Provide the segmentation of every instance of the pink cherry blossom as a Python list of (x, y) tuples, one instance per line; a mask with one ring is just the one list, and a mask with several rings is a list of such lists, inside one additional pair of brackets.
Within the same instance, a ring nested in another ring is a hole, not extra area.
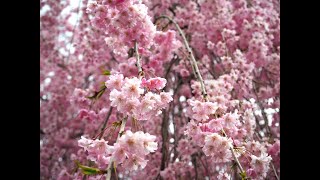
[(152, 180), (161, 178), (170, 180), (181, 179), (241, 179), (239, 165), (233, 165), (237, 159), (249, 179), (277, 179), (280, 173), (280, 1), (242, 0), (229, 1), (225, 0), (214, 1), (160, 0), (147, 1), (143, 0), (82, 0), (78, 2), (48, 0), (40, 2), (40, 179), (83, 179), (85, 175), (79, 168), (75, 173), (75, 162), (101, 170), (104, 174), (96, 173), (85, 178), (90, 179), (128, 179), (137, 180), (141, 179)]

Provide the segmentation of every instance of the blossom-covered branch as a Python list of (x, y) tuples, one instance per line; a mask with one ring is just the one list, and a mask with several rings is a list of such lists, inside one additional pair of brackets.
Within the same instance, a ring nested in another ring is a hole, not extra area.
[(128, 179), (139, 180), (170, 179), (238, 179), (240, 174), (241, 178), (256, 179), (280, 179), (280, 167), (280, 6), (278, 1), (270, 0), (218, 0), (195, 1), (185, 0), (148, 1), (142, 0), (93, 0), (67, 1), (47, 0), (40, 2), (40, 157), (40, 179)]

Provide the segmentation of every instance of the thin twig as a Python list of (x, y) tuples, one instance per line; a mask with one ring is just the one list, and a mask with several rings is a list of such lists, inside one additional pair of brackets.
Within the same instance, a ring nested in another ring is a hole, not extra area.
[(166, 71), (165, 75), (165, 79), (169, 79), (167, 78), (172, 66), (176, 61), (180, 60), (179, 57), (174, 58), (176, 57), (172, 58), (170, 62), (170, 63), (167, 68)]
[[(240, 163), (238, 159), (235, 154), (234, 149), (232, 144), (229, 145), (231, 146), (230, 149), (231, 151), (234, 159), (242, 175), (243, 174), (245, 173), (245, 172)], [(225, 129), (222, 129), (222, 133), (227, 137), (227, 135), (224, 130)]]
[(144, 77), (144, 74), (141, 66), (140, 57), (138, 50), (138, 44), (136, 40), (135, 42), (134, 49), (136, 57), (137, 62), (138, 74), (138, 75), (140, 79), (143, 75)]
[(195, 171), (195, 180), (199, 179), (198, 178), (197, 162), (196, 159), (197, 155), (196, 157), (197, 154), (193, 154), (192, 157), (192, 163), (194, 167)]
[[(104, 132), (105, 128), (109, 118), (112, 113), (113, 107), (111, 106), (108, 113), (106, 118), (101, 129), (101, 132)], [(104, 133), (102, 133), (99, 135), (99, 139), (101, 139)]]
[[(122, 119), (120, 128), (116, 142), (118, 142), (118, 141), (123, 133), (124, 131), (124, 129), (128, 118), (126, 115), (126, 117)], [(106, 180), (110, 180), (111, 176), (111, 171), (112, 167), (111, 169), (113, 163), (113, 159), (111, 156), (110, 162), (107, 169), (107, 173)]]
[(209, 180), (210, 180), (210, 173), (208, 169), (208, 167), (206, 164), (205, 166), (201, 158), (202, 157), (201, 154), (198, 154), (198, 157), (200, 161), (206, 172), (206, 174)]
[(161, 16), (159, 16), (156, 20), (160, 19), (161, 18), (165, 18), (172, 22), (176, 27), (179, 32), (179, 33), (183, 39), (184, 44), (188, 52), (190, 57), (191, 57), (191, 64), (194, 68), (195, 72), (195, 76), (199, 79), (201, 87), (202, 93), (203, 96), (206, 101), (208, 101), (207, 94), (206, 90), (205, 89), (204, 82), (200, 72), (196, 61), (191, 48), (190, 48), (186, 38), (183, 32), (179, 26), (174, 20), (167, 16), (163, 15)]
[(278, 180), (279, 180), (279, 177), (275, 168), (273, 162), (271, 162), (271, 165), (277, 179)]
[[(161, 18), (165, 18), (172, 22), (175, 25), (178, 30), (180, 35), (182, 36), (184, 44), (191, 58), (191, 64), (194, 68), (195, 72), (195, 75), (200, 82), (201, 86), (201, 89), (203, 97), (207, 102), (208, 100), (208, 99), (203, 80), (200, 72), (196, 61), (194, 57), (193, 53), (189, 45), (183, 32), (179, 26), (174, 20), (167, 16), (163, 15), (164, 16), (159, 16), (156, 20), (160, 19)], [(234, 151), (233, 146), (230, 148), (235, 161), (236, 161), (237, 165), (239, 168), (242, 174), (245, 174), (245, 172), (242, 167), (238, 159), (235, 155)], [(227, 136), (223, 129), (222, 131), (225, 135), (227, 138)]]
[(168, 147), (169, 149), (168, 141), (169, 137), (168, 139), (169, 134), (168, 131), (169, 124), (168, 120), (169, 116), (169, 112), (168, 112), (165, 110), (163, 110), (163, 117), (161, 126), (162, 144), (161, 152), (162, 152), (161, 162), (160, 169), (161, 171), (165, 169), (167, 162), (169, 156), (170, 158), (170, 154), (168, 154)]
[[(138, 45), (137, 41), (135, 41), (134, 48), (135, 53), (137, 61), (138, 73), (139, 78), (142, 78), (144, 75), (144, 73), (141, 67), (140, 57), (139, 54), (138, 49)], [(116, 142), (118, 142), (118, 140), (121, 136), (123, 134), (126, 122), (127, 122), (128, 116), (126, 116), (126, 117), (122, 119), (120, 128)], [(111, 169), (112, 169), (111, 167), (113, 163), (113, 158), (111, 158), (110, 162), (107, 169), (107, 173), (106, 180), (110, 180), (111, 176)]]

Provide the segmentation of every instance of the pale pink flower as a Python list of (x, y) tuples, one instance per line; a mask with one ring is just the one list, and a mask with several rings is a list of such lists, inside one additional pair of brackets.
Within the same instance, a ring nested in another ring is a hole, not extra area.
[(237, 126), (241, 125), (240, 121), (239, 120), (239, 115), (236, 113), (229, 113), (225, 114), (222, 118), (224, 119), (223, 123), (224, 127), (231, 129), (237, 129)]
[(223, 126), (222, 125), (223, 119), (221, 118), (216, 118), (218, 119), (213, 119), (209, 121), (208, 125), (210, 129), (211, 129), (215, 132), (217, 132), (221, 130)]
[(179, 70), (181, 76), (183, 77), (187, 77), (191, 74), (190, 73), (187, 69), (183, 68), (181, 70), (180, 68), (180, 72)]
[(210, 119), (209, 118), (207, 111), (205, 109), (201, 108), (202, 109), (198, 109), (193, 116), (193, 118), (199, 121)]
[(167, 80), (163, 78), (157, 77), (155, 78), (151, 78), (147, 80), (143, 78), (142, 81), (142, 85), (143, 87), (147, 87), (148, 89), (153, 90), (155, 89), (160, 90), (165, 87)]
[(218, 108), (217, 103), (207, 102), (203, 102), (196, 100), (188, 100), (189, 104), (192, 106), (192, 110), (194, 113), (192, 117), (198, 121), (205, 120), (209, 119), (209, 115), (214, 114), (215, 112)]
[(232, 141), (231, 139), (227, 139), (226, 137), (223, 137), (216, 133), (212, 133), (212, 134), (207, 135), (205, 139), (205, 144), (203, 148), (202, 149), (206, 156), (211, 156), (212, 161), (215, 162), (219, 163), (222, 162), (226, 162), (230, 160), (232, 156), (230, 149)]
[(126, 147), (121, 146), (121, 144), (117, 143), (115, 143), (114, 147), (114, 151), (112, 155), (112, 156), (117, 164), (119, 164), (123, 162), (126, 158), (127, 156), (128, 158), (128, 153), (125, 148)]
[(192, 105), (192, 110), (195, 111), (197, 111), (202, 108), (202, 102), (201, 102), (197, 100), (193, 100), (189, 99), (188, 102), (190, 105), (191, 107)]
[(121, 146), (125, 148), (128, 152), (133, 153), (141, 153), (143, 149), (141, 141), (138, 139), (136, 133), (135, 134), (133, 133), (129, 130), (127, 130), (120, 138), (118, 141)]
[(231, 161), (232, 157), (232, 154), (230, 149), (218, 149), (214, 152), (216, 153), (210, 158), (214, 161), (212, 162), (221, 163)]
[(118, 107), (116, 108), (120, 111), (124, 105), (126, 100), (126, 99), (125, 95), (121, 92), (115, 89), (113, 89), (110, 94), (110, 96), (111, 106), (116, 107)]
[(186, 129), (184, 132), (184, 134), (189, 136), (193, 136), (201, 132), (201, 130), (199, 126), (198, 126), (194, 120), (192, 120), (187, 124)]
[(219, 145), (222, 137), (218, 134), (217, 133), (213, 133), (211, 134), (206, 136), (205, 141), (206, 145), (214, 145), (215, 147)]
[(251, 155), (251, 162), (250, 164), (258, 175), (260, 175), (264, 178), (265, 178), (269, 169), (269, 163), (270, 163), (272, 159), (268, 154), (263, 152), (260, 157), (254, 156), (256, 155)]
[(136, 98), (140, 97), (140, 95), (144, 93), (144, 90), (140, 88), (141, 81), (136, 77), (132, 77), (134, 78), (125, 78), (125, 81), (123, 87), (122, 86), (122, 91), (126, 96), (131, 97), (136, 97)]
[(79, 146), (85, 148), (83, 149), (87, 151), (89, 147), (90, 143), (91, 145), (93, 141), (92, 139), (89, 139), (83, 136), (82, 135), (80, 140), (78, 140), (78, 144)]
[(105, 82), (105, 86), (109, 89), (111, 90), (114, 89), (120, 90), (123, 85), (123, 78), (124, 80), (123, 74), (113, 74), (115, 75), (110, 75), (109, 78), (109, 80)]
[(153, 100), (145, 98), (146, 96), (142, 99), (142, 100), (140, 104), (139, 111), (139, 113), (143, 114), (148, 112), (152, 110), (154, 108), (154, 104), (157, 102), (154, 100)]
[(85, 119), (89, 121), (90, 122), (94, 120), (98, 119), (98, 115), (94, 112), (96, 111), (89, 111), (86, 109), (81, 109), (78, 115), (79, 118), (81, 119)]
[(138, 156), (134, 154), (131, 156), (129, 156), (127, 160), (123, 162), (123, 167), (128, 169), (130, 171), (134, 170), (135, 171), (139, 169), (140, 167), (140, 169), (144, 169), (144, 168), (147, 164), (148, 160), (145, 160), (145, 159)]
[(256, 178), (257, 177), (257, 173), (256, 172), (253, 168), (249, 168), (246, 172), (247, 176), (251, 177), (252, 178)]
[(159, 95), (151, 92), (149, 92), (145, 94), (142, 99), (141, 104), (140, 110), (143, 112), (148, 112), (153, 109), (155, 108), (155, 104), (158, 102), (162, 101), (161, 100)]
[(151, 135), (148, 133), (143, 133), (142, 131), (139, 131), (135, 133), (141, 137), (138, 137), (142, 143), (145, 149), (146, 153), (147, 154), (151, 152), (155, 152), (156, 151), (158, 147), (156, 146), (158, 146), (156, 142), (153, 142), (156, 140), (156, 136), (152, 135)]
[(205, 145), (202, 149), (205, 155), (209, 156), (210, 155), (215, 153), (215, 149), (216, 150), (214, 145), (212, 144), (207, 144), (209, 145)]
[(128, 100), (127, 100), (124, 106), (123, 112), (130, 116), (131, 115), (134, 113), (137, 108), (138, 106), (139, 108), (140, 101), (136, 98), (132, 98)]
[(103, 154), (106, 153), (107, 147), (108, 145), (107, 144), (108, 142), (103, 139), (95, 139), (88, 147), (88, 149), (87, 149), (89, 153), (99, 154)]
[(205, 102), (204, 104), (203, 102), (203, 107), (205, 111), (206, 111), (208, 115), (213, 114), (215, 113), (218, 108), (218, 106), (216, 102), (215, 103), (209, 102)]
[(230, 174), (228, 173), (224, 170), (220, 171), (219, 170), (219, 175), (217, 177), (218, 180), (230, 180), (231, 178)]
[(161, 105), (162, 103), (165, 107), (166, 106), (172, 101), (173, 101), (172, 94), (171, 92), (162, 92), (160, 93)]

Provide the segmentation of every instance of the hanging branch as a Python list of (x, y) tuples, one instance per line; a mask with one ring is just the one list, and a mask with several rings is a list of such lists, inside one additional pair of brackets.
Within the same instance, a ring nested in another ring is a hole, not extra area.
[[(238, 166), (241, 173), (241, 177), (243, 174), (245, 177), (245, 172), (240, 163), (238, 159), (235, 154), (234, 149), (235, 148), (231, 147), (230, 149), (232, 153), (232, 155), (237, 165)], [(224, 130), (225, 129), (222, 129), (222, 133), (227, 137), (227, 135)], [(233, 145), (229, 145), (231, 146)]]
[(135, 42), (134, 49), (136, 57), (137, 63), (136, 63), (138, 70), (138, 74), (139, 78), (143, 77), (144, 75), (144, 73), (141, 66), (140, 57), (138, 50), (138, 44), (136, 40)]
[[(200, 72), (196, 61), (192, 51), (189, 45), (183, 32), (179, 26), (174, 20), (167, 16), (164, 15), (157, 17), (156, 21), (161, 18), (165, 18), (167, 19), (175, 25), (179, 32), (179, 33), (183, 39), (184, 44), (191, 58), (191, 65), (193, 66), (195, 75), (197, 78), (199, 82), (200, 80), (202, 94), (204, 99), (207, 101), (208, 101), (207, 93), (206, 92), (203, 79)], [(235, 155), (235, 154), (232, 144), (230, 148), (234, 159), (240, 171), (240, 174), (243, 179), (247, 179), (246, 176), (246, 174), (241, 165), (238, 159)], [(227, 137), (226, 133), (222, 129), (223, 134)]]
[(104, 121), (102, 125), (102, 127), (100, 133), (97, 135), (99, 140), (100, 139), (101, 139), (104, 134), (104, 133), (106, 129), (106, 125), (108, 121), (110, 116), (111, 116), (113, 108), (112, 105), (109, 109), (108, 113), (105, 120)]
[(194, 71), (196, 78), (200, 81), (202, 94), (205, 100), (208, 101), (206, 89), (205, 88), (203, 79), (201, 75), (196, 61), (191, 48), (190, 47), (185, 36), (183, 32), (179, 26), (174, 20), (167, 16), (163, 15), (156, 18), (156, 21), (161, 18), (165, 18), (167, 19), (175, 25), (179, 32), (179, 33), (183, 39), (184, 44), (187, 50), (190, 57), (192, 58), (188, 60), (191, 60), (191, 64), (194, 69)]
[[(120, 128), (116, 142), (118, 142), (118, 141), (123, 133), (124, 131), (125, 125), (127, 121), (128, 117), (127, 115), (126, 117), (122, 119)], [(106, 180), (110, 180), (111, 176), (111, 172), (113, 161), (113, 157), (112, 159), (111, 157), (110, 162), (107, 169), (107, 173)]]
[[(138, 50), (138, 44), (136, 40), (135, 42), (134, 49), (137, 61), (136, 66), (137, 64), (138, 70), (138, 74), (139, 78), (142, 78), (144, 75), (144, 73), (142, 69), (141, 64), (140, 58)], [(124, 131), (125, 126), (128, 118), (128, 116), (126, 116), (126, 117), (122, 119), (120, 128), (116, 142), (118, 142), (119, 137), (120, 138)], [(110, 162), (107, 169), (107, 173), (106, 180), (110, 180), (111, 176), (111, 171), (113, 162), (113, 158), (111, 158)]]
[(277, 180), (279, 180), (279, 177), (276, 170), (272, 161), (271, 160), (271, 165)]

